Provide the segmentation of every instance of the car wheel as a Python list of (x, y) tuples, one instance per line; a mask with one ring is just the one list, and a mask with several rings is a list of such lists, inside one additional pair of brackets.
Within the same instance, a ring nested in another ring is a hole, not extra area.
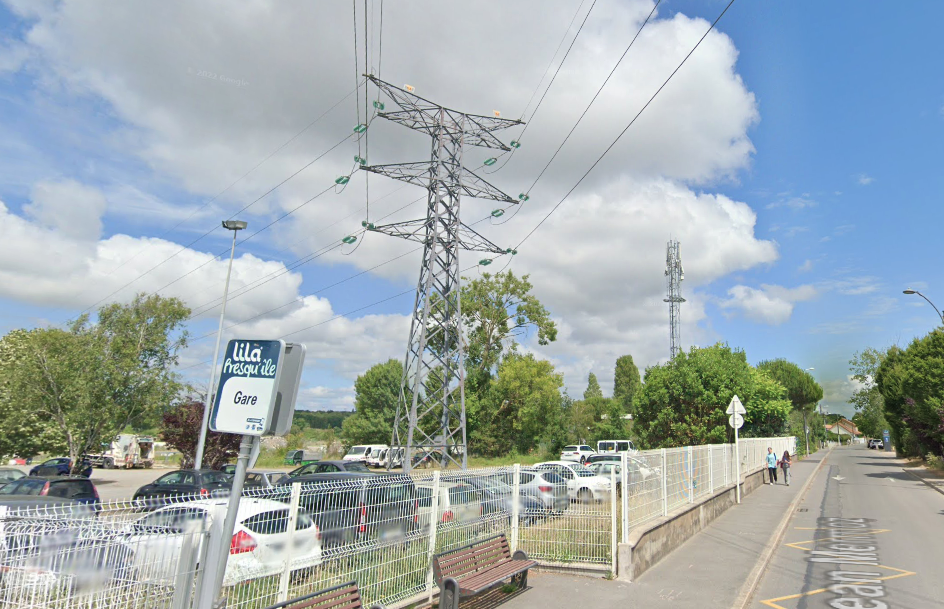
[(591, 491), (587, 488), (581, 488), (577, 494), (577, 498), (578, 502), (583, 503), (590, 503), (593, 497)]

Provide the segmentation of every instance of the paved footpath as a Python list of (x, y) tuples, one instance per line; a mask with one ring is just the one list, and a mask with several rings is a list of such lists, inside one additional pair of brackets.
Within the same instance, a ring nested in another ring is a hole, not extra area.
[(704, 530), (693, 537), (632, 583), (547, 573), (530, 574), (528, 590), (508, 596), (500, 605), (501, 609), (599, 609), (605, 607), (623, 607), (693, 609), (732, 609), (743, 585), (760, 559), (771, 537), (791, 503), (826, 453), (822, 450), (808, 459), (793, 463), (791, 485), (764, 485), (742, 498), (742, 503), (729, 509)]

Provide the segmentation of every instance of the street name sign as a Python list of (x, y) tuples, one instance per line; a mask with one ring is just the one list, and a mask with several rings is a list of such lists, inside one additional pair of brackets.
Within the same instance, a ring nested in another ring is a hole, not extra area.
[(209, 423), (210, 429), (217, 432), (256, 436), (261, 436), (268, 430), (278, 393), (282, 361), (285, 353), (286, 345), (282, 340), (234, 340), (229, 341), (225, 352), (218, 390)]

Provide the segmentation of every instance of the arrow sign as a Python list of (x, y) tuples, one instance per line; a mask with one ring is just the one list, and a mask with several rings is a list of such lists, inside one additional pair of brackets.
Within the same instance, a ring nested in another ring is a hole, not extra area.
[(841, 481), (845, 479), (845, 478), (839, 475), (835, 476), (832, 478), (838, 481)]
[(741, 413), (734, 413), (729, 416), (729, 425), (733, 428), (738, 429), (742, 427), (744, 423), (744, 419)]
[(746, 410), (736, 394), (732, 399), (727, 409), (726, 410), (726, 414), (732, 415), (735, 414), (739, 414), (741, 415), (746, 414)]

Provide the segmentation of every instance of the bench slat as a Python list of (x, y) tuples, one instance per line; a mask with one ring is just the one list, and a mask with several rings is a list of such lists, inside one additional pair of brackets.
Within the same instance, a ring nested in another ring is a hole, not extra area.
[(456, 577), (472, 571), (478, 570), (511, 558), (507, 544), (493, 543), (487, 543), (460, 552), (453, 556), (441, 557), (437, 560), (441, 577)]
[(304, 596), (294, 600), (290, 600), (275, 606), (281, 609), (363, 609), (358, 587), (354, 583)]
[(492, 569), (481, 571), (465, 578), (458, 580), (461, 594), (475, 595), (495, 584), (536, 566), (537, 562), (529, 560), (512, 560)]

